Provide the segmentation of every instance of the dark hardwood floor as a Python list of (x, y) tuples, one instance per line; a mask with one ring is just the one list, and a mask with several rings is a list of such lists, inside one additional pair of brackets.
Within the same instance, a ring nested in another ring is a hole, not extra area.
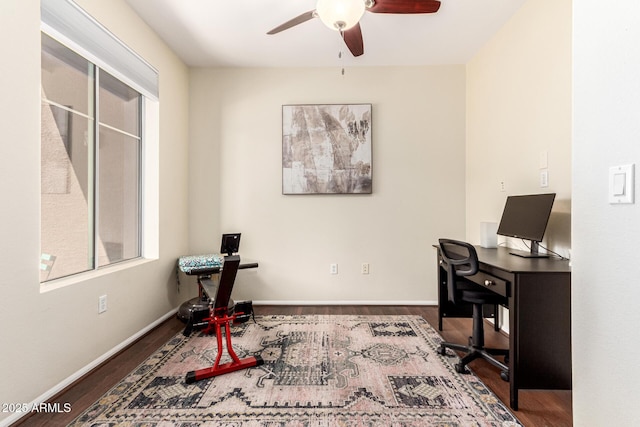
[[(52, 399), (51, 403), (70, 404), (72, 409), (70, 413), (34, 413), (16, 422), (13, 426), (29, 427), (34, 426), (65, 426), (105, 393), (132, 370), (183, 328), (184, 324), (176, 318), (171, 318), (153, 330), (111, 359), (85, 376)], [(521, 390), (519, 396), (519, 410), (514, 413), (525, 427), (567, 427), (572, 425), (571, 391)], [(254, 306), (255, 314), (260, 315), (282, 314), (287, 315), (321, 314), (402, 315), (421, 315), (437, 330), (437, 306), (341, 306)], [(491, 365), (481, 360), (475, 360), (470, 366), (486, 385), (508, 406), (509, 398), (509, 384), (500, 379), (499, 371)], [(445, 319), (441, 334), (446, 341), (466, 343), (471, 331), (471, 319)], [(495, 332), (492, 327), (485, 327), (486, 346), (508, 347), (508, 339), (503, 333)]]

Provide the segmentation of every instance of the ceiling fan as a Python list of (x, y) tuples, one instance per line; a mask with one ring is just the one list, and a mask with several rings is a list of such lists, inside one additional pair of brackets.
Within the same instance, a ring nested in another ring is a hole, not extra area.
[(359, 21), (365, 11), (376, 13), (401, 14), (417, 14), (434, 13), (438, 11), (441, 3), (439, 0), (318, 0), (315, 10), (308, 11), (276, 27), (266, 34), (273, 35), (317, 17), (328, 27), (334, 30), (339, 31), (347, 46), (353, 55), (357, 57), (364, 53), (363, 40)]

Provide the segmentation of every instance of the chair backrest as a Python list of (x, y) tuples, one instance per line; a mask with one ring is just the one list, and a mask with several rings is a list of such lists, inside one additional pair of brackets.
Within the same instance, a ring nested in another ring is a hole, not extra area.
[(219, 281), (218, 289), (217, 290), (214, 301), (214, 315), (223, 315), (228, 314), (228, 306), (240, 262), (240, 256), (236, 255), (225, 256)]
[(457, 295), (457, 288), (458, 276), (469, 276), (478, 273), (478, 260), (477, 253), (473, 245), (466, 242), (449, 239), (439, 239), (439, 244), (443, 265), (447, 272), (447, 284), (448, 298), (451, 302), (456, 303)]

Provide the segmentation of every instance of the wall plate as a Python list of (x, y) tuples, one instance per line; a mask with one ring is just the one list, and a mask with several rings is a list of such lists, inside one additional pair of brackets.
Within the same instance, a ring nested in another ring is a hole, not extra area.
[(634, 194), (635, 190), (634, 181), (634, 164), (629, 164), (625, 165), (622, 165), (610, 167), (609, 172), (609, 204), (625, 204), (634, 203)]

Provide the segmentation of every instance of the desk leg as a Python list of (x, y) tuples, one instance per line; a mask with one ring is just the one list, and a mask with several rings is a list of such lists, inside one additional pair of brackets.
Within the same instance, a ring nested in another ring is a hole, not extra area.
[(509, 318), (509, 376), (510, 398), (510, 406), (512, 410), (517, 411), (518, 409), (518, 381), (517, 377), (518, 367), (518, 319), (516, 315), (515, 305), (517, 300), (517, 295), (514, 295), (508, 298)]
[(518, 391), (517, 387), (514, 383), (514, 376), (510, 369), (510, 406), (512, 410), (517, 411), (518, 409)]

